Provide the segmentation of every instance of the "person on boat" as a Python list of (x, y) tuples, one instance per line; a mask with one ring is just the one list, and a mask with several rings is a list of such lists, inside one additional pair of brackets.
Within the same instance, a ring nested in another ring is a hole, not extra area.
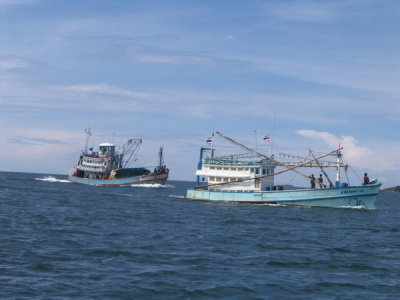
[(323, 182), (323, 178), (321, 173), (319, 177), (317, 180), (318, 183), (320, 188), (322, 189), (324, 187)]
[(314, 176), (314, 175), (313, 173), (310, 177), (311, 189), (315, 189), (315, 185), (316, 179)]
[(367, 173), (364, 173), (364, 185), (369, 184), (370, 184), (370, 181), (368, 176)]

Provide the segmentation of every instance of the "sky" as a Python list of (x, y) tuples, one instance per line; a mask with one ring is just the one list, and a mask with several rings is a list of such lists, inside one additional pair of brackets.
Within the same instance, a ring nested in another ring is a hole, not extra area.
[[(400, 185), (400, 133), (400, 2), (395, 0), (337, 0), (202, 1), (46, 0), (0, 0), (0, 171), (10, 171), (61, 174), (70, 174), (85, 142), (84, 129), (90, 127), (94, 133), (90, 142), (94, 146), (105, 141), (121, 145), (129, 138), (143, 138), (143, 144), (138, 155), (137, 166), (156, 165), (159, 145), (164, 145), (165, 162), (171, 171), (170, 179), (193, 181), (200, 147), (206, 147), (206, 139), (217, 130), (247, 145), (266, 152), (308, 153), (308, 149), (326, 153), (342, 145), (345, 158), (359, 178), (366, 171), (371, 178), (382, 180), (384, 187)], [(213, 147), (236, 152), (235, 147), (215, 136)], [(263, 145), (262, 136), (271, 135), (271, 143)]]

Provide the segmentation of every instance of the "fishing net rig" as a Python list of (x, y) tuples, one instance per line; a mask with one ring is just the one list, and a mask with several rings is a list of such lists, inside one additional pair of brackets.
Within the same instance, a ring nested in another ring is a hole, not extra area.
[[(218, 131), (215, 131), (217, 135), (235, 145), (257, 156), (268, 160), (277, 166), (285, 168), (283, 170), (269, 174), (260, 175), (251, 177), (237, 179), (230, 182), (225, 182), (203, 185), (198, 185), (195, 189), (203, 189), (209, 187), (233, 184), (241, 182), (270, 177), (282, 174), (291, 171), (296, 173), (310, 181), (310, 176), (309, 176), (296, 169), (305, 167), (312, 168), (320, 168), (321, 171), (327, 179), (331, 187), (333, 184), (323, 168), (336, 168), (338, 173), (340, 168), (345, 168), (347, 180), (347, 172), (348, 164), (343, 161), (341, 151), (344, 148), (340, 146), (336, 149), (322, 155), (316, 156), (312, 150), (309, 150), (309, 154), (313, 159), (306, 159), (303, 157), (282, 153), (278, 153), (279, 156), (290, 158), (296, 158), (298, 161), (283, 162), (275, 159), (274, 155), (269, 156), (245, 145), (233, 139)], [(321, 161), (324, 157), (333, 156), (337, 157), (337, 162), (327, 161)]]

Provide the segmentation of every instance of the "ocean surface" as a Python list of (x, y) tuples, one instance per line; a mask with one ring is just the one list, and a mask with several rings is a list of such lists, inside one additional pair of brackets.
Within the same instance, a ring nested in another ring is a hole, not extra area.
[(194, 185), (189, 182), (170, 181), (165, 185), (98, 187), (68, 183), (66, 176), (0, 172), (0, 299), (400, 299), (400, 194), (380, 192), (375, 210), (356, 209), (306, 208), (208, 202), (184, 199), (186, 189)]

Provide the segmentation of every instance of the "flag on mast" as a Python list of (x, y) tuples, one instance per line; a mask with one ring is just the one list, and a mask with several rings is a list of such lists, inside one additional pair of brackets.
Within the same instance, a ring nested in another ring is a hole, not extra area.
[(270, 142), (270, 136), (269, 135), (265, 135), (263, 139), (265, 143), (266, 142)]
[(206, 144), (212, 145), (213, 141), (214, 133), (214, 131), (211, 136), (212, 137), (208, 137), (206, 141), (208, 143)]

